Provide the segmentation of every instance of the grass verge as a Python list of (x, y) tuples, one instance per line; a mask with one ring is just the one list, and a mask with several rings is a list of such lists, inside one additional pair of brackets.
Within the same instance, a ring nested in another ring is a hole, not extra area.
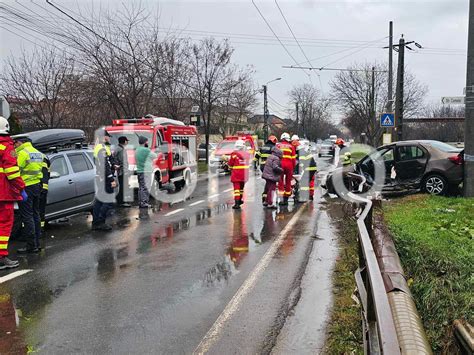
[(452, 324), (455, 319), (464, 319), (473, 324), (474, 302), (473, 292), (474, 288), (474, 199), (441, 197), (425, 195), (412, 195), (384, 204), (385, 218), (393, 235), (398, 252), (419, 312), (422, 318), (429, 339), (435, 353), (450, 353), (454, 351), (454, 340), (452, 332)]
[(339, 235), (338, 241), (339, 245), (339, 255), (336, 261), (333, 277), (333, 306), (330, 320), (328, 324), (327, 336), (324, 349), (324, 353), (329, 354), (363, 354), (361, 312), (360, 307), (352, 298), (356, 285), (354, 277), (354, 273), (358, 266), (358, 244), (357, 237), (358, 233), (356, 223), (351, 219), (345, 217), (342, 212), (342, 206), (338, 203), (332, 203), (329, 205), (329, 214), (338, 227)]
[(206, 162), (204, 161), (198, 161), (198, 174), (200, 174), (207, 173), (208, 171), (208, 166)]

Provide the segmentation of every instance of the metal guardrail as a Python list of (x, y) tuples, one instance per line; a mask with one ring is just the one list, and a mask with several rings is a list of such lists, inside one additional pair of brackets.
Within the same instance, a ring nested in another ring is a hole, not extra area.
[(372, 225), (373, 217), (372, 213), (373, 205), (372, 201), (363, 198), (350, 192), (348, 196), (358, 203), (365, 206), (357, 221), (359, 232), (359, 267), (355, 274), (356, 282), (362, 306), (363, 322), (364, 348), (365, 354), (432, 354), (431, 350), (419, 316), (405, 280), (393, 243), (387, 243), (392, 252), (387, 252), (386, 245), (374, 245), (374, 233)]

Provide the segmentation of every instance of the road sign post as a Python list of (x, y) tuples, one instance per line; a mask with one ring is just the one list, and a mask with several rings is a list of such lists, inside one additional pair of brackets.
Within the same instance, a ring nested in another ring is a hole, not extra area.
[(384, 133), (382, 137), (382, 144), (384, 145), (391, 144), (392, 142), (392, 134), (390, 133)]
[(395, 125), (395, 117), (394, 113), (382, 113), (380, 117), (380, 126), (383, 127), (394, 127)]

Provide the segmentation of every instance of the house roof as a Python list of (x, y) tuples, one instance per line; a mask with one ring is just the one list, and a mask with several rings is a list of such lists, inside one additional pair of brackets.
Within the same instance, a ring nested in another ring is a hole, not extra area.
[[(272, 114), (271, 113), (268, 117), (269, 123), (275, 125), (283, 125), (285, 124), (284, 120), (277, 116)], [(254, 115), (254, 116), (248, 119), (248, 123), (251, 124), (255, 124), (264, 123), (264, 115)]]

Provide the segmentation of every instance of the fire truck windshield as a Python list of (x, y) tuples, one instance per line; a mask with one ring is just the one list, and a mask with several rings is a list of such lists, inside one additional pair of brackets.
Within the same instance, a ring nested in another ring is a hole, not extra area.
[(130, 149), (133, 149), (138, 147), (139, 146), (138, 139), (139, 141), (139, 136), (143, 136), (147, 138), (149, 142), (149, 146), (151, 147), (152, 143), (152, 133), (147, 131), (137, 131), (133, 132), (127, 131), (128, 132), (122, 131), (108, 131), (111, 136), (111, 145), (113, 146), (117, 146), (118, 144), (118, 138), (122, 136), (123, 136), (127, 137), (128, 141), (128, 145), (126, 146)]

